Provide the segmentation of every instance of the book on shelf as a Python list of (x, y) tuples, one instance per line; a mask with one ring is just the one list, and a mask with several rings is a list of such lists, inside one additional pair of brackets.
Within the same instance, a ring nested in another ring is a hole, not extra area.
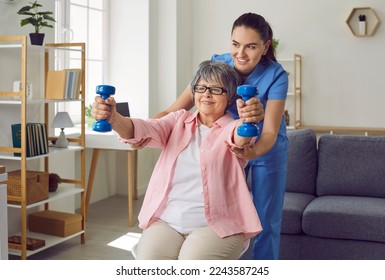
[[(26, 123), (26, 149), (27, 157), (31, 157), (49, 153), (48, 152), (48, 140), (46, 126), (44, 123)], [(21, 124), (11, 124), (12, 135), (13, 147), (16, 148), (21, 148)], [(15, 156), (20, 156), (20, 153), (14, 153)]]
[(57, 100), (62, 100), (79, 99), (80, 91), (80, 87), (82, 78), (81, 76), (82, 74), (81, 69), (65, 69), (63, 70), (49, 70), (47, 73), (46, 87), (45, 96), (46, 99)]
[(1, 165), (0, 166), (0, 174), (5, 173), (5, 166)]
[[(45, 240), (35, 238), (31, 238), (27, 237), (27, 250), (28, 250), (32, 251), (40, 248), (45, 246)], [(14, 249), (21, 250), (21, 237), (16, 235), (8, 238), (8, 246), (10, 249)]]
[(47, 73), (47, 77), (45, 93), (45, 98), (48, 99), (54, 99), (52, 100), (60, 99), (64, 99), (64, 95), (66, 83), (66, 72), (64, 71), (48, 71)]

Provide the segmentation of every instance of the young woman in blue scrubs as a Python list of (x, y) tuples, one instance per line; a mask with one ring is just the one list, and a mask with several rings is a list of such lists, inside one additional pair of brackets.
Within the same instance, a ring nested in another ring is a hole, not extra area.
[[(275, 53), (272, 43), (273, 35), (272, 29), (262, 16), (252, 13), (247, 13), (242, 15), (234, 22), (232, 30), (232, 43), (229, 54), (213, 55), (212, 60), (225, 62), (232, 66), (241, 75), (243, 83), (257, 86), (259, 93), (258, 97), (264, 108), (264, 118), (258, 125), (261, 134), (257, 142), (251, 147), (245, 147), (241, 149), (232, 149), (234, 153), (243, 158), (249, 159), (249, 163), (246, 169), (246, 174), (251, 175), (251, 187), (254, 203), (262, 223), (263, 231), (257, 237), (253, 246), (253, 258), (269, 260), (279, 258), (279, 248), (282, 211), (286, 180), (286, 173), (288, 142), (286, 135), (286, 127), (283, 115), (288, 86), (288, 78), (286, 72), (276, 60)], [(189, 85), (174, 103), (165, 111), (160, 113), (155, 117), (160, 117), (170, 112), (183, 108), (188, 110), (192, 108), (191, 91)], [(234, 103), (227, 108), (234, 118), (239, 117)], [(244, 112), (240, 112), (242, 118), (257, 114), (257, 112)]]
[[(260, 140), (247, 152), (241, 156), (251, 159), (245, 173), (251, 175), (251, 188), (255, 206), (262, 222), (263, 230), (256, 238), (253, 248), (253, 258), (258, 259), (279, 259), (279, 245), (283, 203), (286, 181), (286, 174), (288, 143), (286, 135), (286, 126), (283, 115), (288, 86), (288, 78), (286, 72), (276, 60), (272, 43), (273, 33), (269, 25), (262, 16), (250, 13), (239, 17), (233, 24), (231, 53), (213, 56), (212, 60), (225, 62), (233, 66), (242, 77), (244, 84), (256, 85), (259, 92), (258, 96), (263, 105), (265, 112), (264, 120), (258, 124), (261, 134)], [(238, 112), (233, 104), (228, 110), (233, 114)]]

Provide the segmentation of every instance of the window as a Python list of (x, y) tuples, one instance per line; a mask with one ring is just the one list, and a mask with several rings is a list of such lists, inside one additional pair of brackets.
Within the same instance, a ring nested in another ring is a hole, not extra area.
[[(97, 85), (105, 83), (106, 77), (107, 61), (106, 56), (107, 52), (108, 40), (107, 32), (108, 28), (108, 0), (57, 0), (56, 4), (56, 17), (57, 21), (56, 28), (56, 42), (86, 42), (86, 72), (85, 83), (86, 97), (85, 101), (86, 105), (92, 104), (95, 96), (95, 89)], [(66, 68), (80, 68), (80, 53), (74, 52), (58, 52), (57, 63), (61, 63), (61, 67)], [(59, 103), (57, 110), (65, 110), (69, 112), (74, 123), (80, 123), (80, 111), (77, 104), (71, 103)]]

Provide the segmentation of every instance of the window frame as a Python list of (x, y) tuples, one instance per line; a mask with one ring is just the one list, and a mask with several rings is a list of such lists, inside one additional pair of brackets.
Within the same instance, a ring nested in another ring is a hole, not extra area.
[[(85, 71), (86, 75), (85, 80), (85, 102), (86, 106), (92, 104), (94, 97), (94, 92), (91, 87), (91, 82), (89, 78), (90, 72), (88, 71), (90, 63), (95, 62), (100, 62), (101, 66), (101, 79), (99, 83), (100, 84), (106, 83), (108, 70), (108, 48), (109, 36), (108, 32), (109, 28), (109, 0), (102, 0), (102, 8), (97, 8), (90, 6), (91, 0), (84, 0), (85, 5), (77, 3), (72, 3), (72, 0), (56, 0), (55, 7), (56, 14), (55, 37), (55, 42), (60, 43), (66, 43), (73, 42), (74, 32), (75, 32), (71, 27), (70, 21), (71, 13), (71, 6), (75, 6), (85, 8), (87, 13), (86, 24), (86, 35), (87, 39), (85, 40), (86, 46), (86, 64)], [(101, 54), (101, 58), (89, 58), (88, 56), (90, 45), (90, 37), (89, 28), (92, 23), (90, 20), (90, 12), (94, 10), (102, 12), (102, 27), (101, 38), (97, 40), (102, 49)], [(69, 112), (75, 125), (80, 125), (81, 119), (81, 110), (79, 110), (78, 105), (73, 102), (58, 102), (55, 107), (55, 114), (59, 111), (65, 111)], [(55, 56), (55, 68), (58, 69), (70, 68), (70, 59), (69, 52), (58, 52)]]

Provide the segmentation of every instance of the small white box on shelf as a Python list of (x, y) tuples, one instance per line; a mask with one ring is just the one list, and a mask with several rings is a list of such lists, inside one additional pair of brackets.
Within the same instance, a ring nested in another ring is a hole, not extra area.
[[(27, 82), (26, 85), (26, 95), (27, 99), (32, 99), (33, 93), (33, 86), (31, 82)], [(13, 92), (20, 92), (22, 90), (21, 85), (21, 81), (14, 81), (13, 86)]]

